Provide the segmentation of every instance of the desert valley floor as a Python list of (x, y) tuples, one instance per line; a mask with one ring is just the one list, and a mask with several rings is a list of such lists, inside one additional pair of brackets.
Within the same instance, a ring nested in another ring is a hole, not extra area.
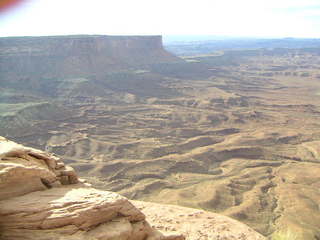
[[(179, 68), (183, 73), (171, 70), (169, 66), (136, 69), (119, 73), (118, 81), (108, 80), (108, 90), (94, 87), (87, 78), (68, 79), (56, 90), (62, 97), (55, 100), (54, 104), (32, 100), (37, 98), (31, 94), (17, 94), (24, 99), (29, 98), (30, 105), (21, 105), (18, 100), (10, 105), (1, 102), (4, 129), (1, 134), (20, 143), (52, 152), (62, 157), (64, 162), (74, 167), (78, 173), (96, 187), (117, 192), (131, 199), (173, 204), (207, 210), (230, 216), (247, 224), (264, 235), (269, 235), (279, 229), (290, 229), (308, 239), (320, 239), (320, 70), (320, 55), (311, 51), (288, 51), (278, 54), (268, 50), (262, 54), (258, 51), (253, 54), (229, 52), (233, 60), (224, 64), (216, 64), (218, 56), (185, 57), (186, 64)], [(15, 128), (31, 118), (33, 123), (18, 135), (13, 133)], [(188, 75), (188, 69), (200, 64), (196, 71)], [(0, 98), (7, 99), (10, 92), (0, 94)], [(5, 116), (16, 116), (6, 123)], [(101, 84), (100, 80), (95, 80), (94, 84)]]

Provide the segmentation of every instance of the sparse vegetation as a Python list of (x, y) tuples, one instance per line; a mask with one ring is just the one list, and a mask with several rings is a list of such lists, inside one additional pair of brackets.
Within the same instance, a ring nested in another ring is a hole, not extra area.
[(272, 235), (272, 240), (299, 240), (296, 234), (289, 230), (285, 231), (281, 231), (277, 232)]
[(43, 104), (44, 103), (37, 103), (32, 102), (28, 103), (20, 103), (14, 104), (6, 103), (8, 104), (2, 103), (0, 103), (0, 116), (13, 116), (18, 112), (26, 108)]

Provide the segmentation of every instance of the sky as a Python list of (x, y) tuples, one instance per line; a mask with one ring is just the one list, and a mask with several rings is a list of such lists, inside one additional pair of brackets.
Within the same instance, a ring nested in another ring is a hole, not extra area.
[(19, 5), (0, 12), (0, 36), (31, 36), (54, 35), (89, 34), (122, 35), (204, 35), (246, 37), (264, 37), (268, 38), (279, 37), (293, 37), (320, 38), (320, 0), (26, 0)]

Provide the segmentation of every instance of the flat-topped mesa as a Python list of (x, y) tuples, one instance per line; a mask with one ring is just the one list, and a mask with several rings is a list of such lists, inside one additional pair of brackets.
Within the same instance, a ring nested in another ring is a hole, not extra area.
[(84, 76), (104, 74), (111, 71), (119, 70), (142, 65), (169, 62), (178, 62), (182, 60), (168, 52), (164, 50), (161, 36), (115, 36), (93, 35), (76, 35), (72, 36), (58, 36), (36, 37), (14, 37), (0, 38), (0, 72), (6, 73), (9, 68), (11, 73), (18, 73), (25, 77), (31, 74), (35, 74), (39, 76), (47, 75), (52, 77), (61, 76)]
[(75, 55), (98, 54), (105, 54), (107, 55), (116, 50), (128, 51), (135, 50), (147, 50), (152, 51), (159, 50), (163, 50), (162, 41), (162, 36), (121, 36), (85, 35), (72, 35), (68, 36), (28, 37), (16, 37), (0, 38), (0, 55), (38, 56), (66, 56)]

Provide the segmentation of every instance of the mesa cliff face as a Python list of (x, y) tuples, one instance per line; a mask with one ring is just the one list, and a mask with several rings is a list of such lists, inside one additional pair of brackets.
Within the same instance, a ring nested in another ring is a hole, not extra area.
[[(186, 238), (191, 239), (241, 239), (264, 240), (262, 236), (243, 224), (223, 216), (199, 210), (141, 202), (135, 202), (134, 204), (125, 198), (115, 193), (93, 189), (79, 179), (73, 169), (64, 165), (60, 159), (50, 154), (34, 149), (25, 147), (0, 137), (0, 240), (36, 239), (41, 240), (60, 239), (121, 240), (182, 240)], [(139, 209), (146, 211), (148, 218), (153, 226), (148, 223), (146, 217)]]
[(0, 38), (0, 71), (3, 77), (14, 79), (21, 77), (25, 78), (30, 77), (73, 77), (98, 75), (102, 76), (107, 73), (135, 66), (165, 62), (179, 62), (181, 60), (163, 49), (161, 36), (111, 36), (80, 35), (76, 36), (31, 37)]

